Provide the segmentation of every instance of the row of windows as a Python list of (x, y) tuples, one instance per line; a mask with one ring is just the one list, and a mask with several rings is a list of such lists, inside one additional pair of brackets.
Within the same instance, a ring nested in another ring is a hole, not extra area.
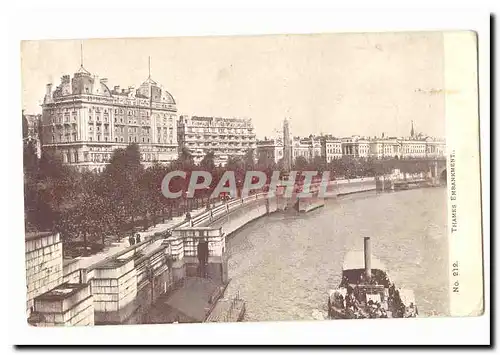
[[(146, 117), (150, 117), (150, 111), (147, 109), (140, 110), (130, 109), (129, 110), (125, 109), (119, 109), (115, 108), (114, 111), (115, 114), (119, 114), (131, 116), (134, 116), (140, 113), (141, 115)], [(64, 113), (68, 115), (70, 111), (75, 117), (77, 114), (77, 108), (63, 108), (65, 109), (59, 108), (61, 109), (47, 109), (46, 112), (50, 114), (57, 114), (62, 115), (60, 114)], [(106, 114), (113, 112), (111, 109), (95, 107), (95, 106), (87, 109), (90, 116), (94, 112), (97, 114), (103, 113)], [(156, 113), (152, 115), (160, 119), (162, 115), (166, 119), (172, 120), (174, 117), (169, 115), (165, 113), (161, 114), (162, 113)]]
[[(128, 136), (128, 142), (131, 143), (151, 143), (151, 138), (147, 137)], [(173, 144), (174, 142), (172, 138), (163, 137), (158, 137), (157, 142), (158, 143), (169, 144)], [(96, 135), (96, 137), (95, 141), (102, 142), (109, 142), (111, 141), (109, 137), (107, 136)], [(116, 142), (124, 143), (126, 138), (122, 137), (115, 137), (114, 140)], [(88, 137), (88, 141), (94, 141), (93, 137)]]
[[(138, 110), (114, 109), (114, 113), (123, 115), (125, 114), (129, 116), (135, 116), (139, 114), (139, 112), (142, 116), (149, 117), (150, 117), (150, 111), (146, 109), (142, 110)], [(89, 114), (92, 114), (93, 111), (97, 113), (101, 113), (101, 109), (93, 107), (88, 110)], [(172, 116), (168, 116), (164, 113), (162, 118), (172, 120), (173, 118)], [(153, 116), (157, 118), (161, 118), (161, 114), (153, 114)], [(108, 109), (104, 109), (103, 111), (105, 115), (106, 114), (108, 113)], [(76, 114), (75, 110), (74, 113)]]
[[(95, 153), (83, 152), (83, 162), (108, 162), (111, 158), (111, 153)], [(79, 157), (78, 152), (70, 152), (66, 153), (63, 153), (63, 163), (77, 163), (80, 161)], [(155, 154), (145, 153), (140, 156), (143, 161), (152, 161), (156, 160)]]
[(404, 152), (407, 153), (424, 153), (425, 151), (425, 149), (423, 148), (404, 147)]
[(202, 128), (198, 128), (188, 127), (186, 131), (189, 133), (212, 133), (239, 134), (252, 134), (251, 129), (241, 129), (213, 128), (206, 128), (208, 127)]
[(210, 124), (207, 122), (202, 122), (194, 120), (190, 120), (192, 121), (186, 121), (186, 125), (192, 127), (218, 127), (239, 128), (246, 128), (253, 129), (253, 127), (247, 122), (248, 123), (236, 122), (230, 122), (222, 120), (218, 120)]
[(299, 156), (308, 157), (312, 155), (315, 156), (320, 156), (320, 153), (316, 151), (312, 152), (308, 151), (294, 151), (294, 156)]
[[(142, 135), (150, 136), (151, 132), (149, 128), (143, 129), (145, 128), (142, 128), (139, 133)], [(97, 133), (103, 132), (108, 135), (111, 132), (106, 128), (102, 131), (100, 126), (96, 126), (95, 132), (99, 132)], [(136, 134), (139, 132), (138, 131), (137, 127), (128, 127), (128, 134)], [(115, 127), (115, 133), (119, 133), (124, 134), (125, 132), (124, 127)], [(163, 136), (173, 136), (172, 131), (168, 131), (164, 130)], [(90, 126), (88, 132), (89, 130), (89, 135), (93, 135), (94, 130), (94, 126)], [(158, 129), (158, 136), (162, 136), (162, 132), (161, 129)]]
[(63, 134), (56, 135), (52, 135), (51, 141), (52, 143), (65, 142), (73, 142), (77, 140), (77, 134), (75, 133), (71, 134), (67, 134), (63, 135)]

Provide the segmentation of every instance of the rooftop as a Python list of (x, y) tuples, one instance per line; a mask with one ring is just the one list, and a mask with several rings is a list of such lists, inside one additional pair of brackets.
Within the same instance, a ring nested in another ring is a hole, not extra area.
[(38, 300), (54, 301), (63, 300), (73, 295), (84, 288), (89, 286), (86, 284), (79, 284), (67, 283), (58, 286), (55, 288), (35, 298)]
[(44, 102), (51, 104), (53, 99), (74, 95), (89, 95), (106, 96), (110, 97), (115, 96), (129, 96), (132, 92), (132, 97), (147, 99), (151, 97), (153, 102), (162, 102), (172, 104), (176, 103), (172, 95), (149, 76), (137, 89), (132, 86), (127, 89), (122, 89), (118, 86), (108, 86), (108, 82), (107, 78), (100, 78), (96, 75), (91, 74), (88, 70), (84, 68), (82, 64), (78, 70), (74, 73), (72, 80), (69, 75), (62, 75), (60, 84), (52, 91), (52, 83), (48, 84)]

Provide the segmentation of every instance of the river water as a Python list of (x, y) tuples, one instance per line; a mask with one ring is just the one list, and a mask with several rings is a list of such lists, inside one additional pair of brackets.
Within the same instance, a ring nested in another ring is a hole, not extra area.
[(372, 253), (386, 265), (390, 276), (397, 286), (414, 290), (420, 316), (442, 316), (448, 314), (448, 257), (446, 195), (446, 188), (429, 188), (378, 194), (374, 192), (351, 195), (328, 201), (325, 207), (306, 214), (299, 214), (295, 212), (277, 213), (261, 218), (245, 226), (228, 239), (229, 275), (231, 282), (227, 291), (229, 296), (238, 293), (246, 302), (246, 321), (306, 320), (317, 318), (317, 314), (326, 315), (327, 291), (339, 285), (344, 253), (350, 250), (363, 250), (363, 236), (370, 236), (372, 241)]

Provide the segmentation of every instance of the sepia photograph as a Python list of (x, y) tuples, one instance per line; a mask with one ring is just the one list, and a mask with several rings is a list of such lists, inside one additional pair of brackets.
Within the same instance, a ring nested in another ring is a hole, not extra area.
[[(482, 268), (480, 228), (477, 247), (469, 250), (479, 268), (464, 267), (466, 261), (452, 258), (453, 233), (463, 228), (456, 216), (466, 209), (456, 202), (460, 185), (456, 183), (455, 169), (465, 170), (456, 160), (463, 151), (450, 143), (447, 98), (456, 89), (447, 85), (444, 32), (407, 32), (141, 38), (101, 38), (21, 41), (21, 54), (23, 156), (26, 288), (26, 322), (34, 327), (285, 321), (328, 321), (353, 319), (476, 316), (483, 314), (483, 280), (474, 273), (472, 291), (457, 277)], [(474, 292), (480, 298), (461, 300), (464, 312), (453, 312), (453, 296), (461, 292)], [(476, 42), (474, 34), (461, 33)], [(479, 166), (465, 168), (478, 173)]]

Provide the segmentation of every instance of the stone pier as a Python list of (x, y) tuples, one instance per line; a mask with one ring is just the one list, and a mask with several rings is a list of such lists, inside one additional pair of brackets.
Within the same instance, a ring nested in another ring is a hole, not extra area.
[(29, 324), (36, 326), (94, 325), (94, 312), (93, 297), (90, 290), (89, 284), (80, 281), (70, 282), (64, 279), (63, 270), (63, 258), (61, 237), (58, 233), (44, 232), (46, 233), (28, 233), (25, 237), (25, 253), (27, 296), (27, 318)]
[(93, 298), (88, 284), (75, 284), (65, 283), (35, 298), (34, 307), (37, 319), (36, 326), (62, 326), (85, 325), (94, 325), (94, 313)]
[(137, 295), (137, 270), (136, 270), (133, 256), (126, 255), (109, 261), (91, 271), (93, 275), (90, 282), (94, 298), (95, 320), (96, 324), (121, 324), (127, 322), (128, 318), (135, 312), (134, 301)]

